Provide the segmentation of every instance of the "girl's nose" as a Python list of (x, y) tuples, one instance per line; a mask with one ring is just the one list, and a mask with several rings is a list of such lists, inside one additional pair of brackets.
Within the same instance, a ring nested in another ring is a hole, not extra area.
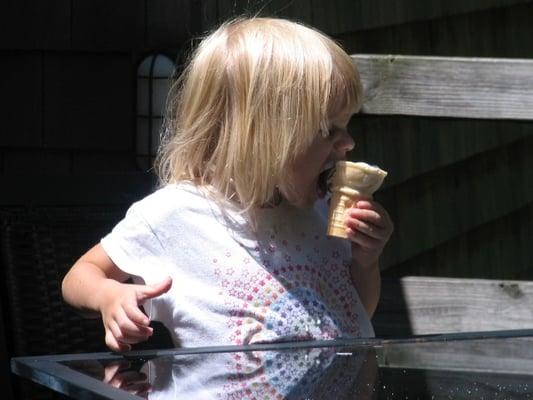
[(337, 141), (335, 145), (336, 150), (341, 151), (344, 153), (351, 151), (355, 146), (355, 142), (354, 140), (347, 130), (343, 130), (341, 135), (339, 135)]

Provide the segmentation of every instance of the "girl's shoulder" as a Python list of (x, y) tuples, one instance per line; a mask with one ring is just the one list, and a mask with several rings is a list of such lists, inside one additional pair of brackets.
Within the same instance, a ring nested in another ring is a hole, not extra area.
[(128, 212), (141, 214), (148, 219), (158, 219), (191, 213), (203, 213), (208, 212), (212, 213), (213, 207), (212, 203), (202, 191), (200, 188), (190, 183), (177, 183), (163, 186), (132, 205)]
[(153, 192), (134, 204), (135, 207), (147, 207), (151, 208), (157, 206), (166, 208), (167, 207), (177, 208), (184, 207), (191, 205), (197, 205), (207, 201), (205, 197), (197, 187), (191, 183), (182, 183), (169, 184), (157, 189)]
[(236, 208), (228, 207), (222, 208), (221, 204), (216, 201), (208, 189), (188, 182), (173, 183), (160, 188), (151, 194), (139, 201), (133, 204), (128, 213), (137, 214), (143, 219), (150, 223), (180, 222), (195, 223), (236, 223), (241, 224), (245, 223), (242, 216)]

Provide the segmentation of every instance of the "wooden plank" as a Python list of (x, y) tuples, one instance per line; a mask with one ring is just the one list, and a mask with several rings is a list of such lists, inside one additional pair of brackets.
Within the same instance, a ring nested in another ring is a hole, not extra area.
[(444, 277), (449, 276), (471, 278), (533, 280), (531, 245), (533, 241), (533, 213), (533, 202), (528, 205), (510, 214), (457, 236), (442, 244), (391, 268), (387, 269), (384, 274), (391, 277), (398, 277), (412, 275), (422, 276), (427, 275)]
[(478, 331), (518, 329), (533, 329), (533, 281), (516, 281), (423, 277), (405, 277), (400, 279), (383, 279), (382, 294), (373, 322), (377, 335), (388, 336)]
[(479, 57), (522, 58), (530, 59), (533, 49), (533, 41), (529, 40), (531, 33), (531, 15), (533, 15), (533, 3), (529, 2), (511, 7), (491, 9), (480, 12), (456, 15), (438, 19), (403, 24), (335, 36), (341, 42), (349, 53), (360, 54), (400, 54), (409, 55)]
[(0, 386), (2, 389), (3, 397), (5, 396), (6, 400), (13, 400), (15, 399), (13, 391), (13, 382), (10, 369), (9, 370), (10, 360), (10, 354), (8, 350), (7, 340), (5, 319), (4, 315), (7, 308), (7, 305), (1, 303), (6, 301), (2, 301), (0, 298), (0, 309), (2, 310), (2, 314), (0, 314), (0, 363), (3, 365), (0, 370)]
[(71, 42), (70, 30), (71, 26), (70, 16), (72, 0), (50, 0), (45, 2), (37, 0), (4, 0), (1, 5), (0, 20), (0, 49), (66, 49), (70, 48)]
[(221, 21), (220, 21), (218, 9), (218, 0), (201, 0), (201, 9), (200, 13), (201, 25), (201, 31), (206, 32), (216, 28)]
[(430, 20), (437, 18), (473, 12), (500, 7), (507, 7), (528, 2), (525, 0), (471, 0), (467, 2), (460, 0), (442, 0), (429, 2), (421, 2), (417, 0), (396, 0), (392, 3), (388, 0), (376, 0), (372, 1), (358, 0), (331, 0), (327, 2), (320, 0), (303, 0), (287, 1), (277, 0), (273, 2), (263, 1), (253, 2), (242, 0), (218, 0), (221, 20), (247, 12), (253, 14), (262, 9), (270, 12), (262, 15), (278, 15), (303, 21), (324, 31), (331, 35), (339, 35), (344, 33), (371, 29), (417, 21)]
[(281, 0), (275, 0), (251, 2), (247, 0), (202, 0), (202, 25), (204, 30), (211, 28), (219, 23), (232, 18), (243, 15), (248, 16), (274, 17), (285, 18), (304, 22), (310, 24), (312, 20), (313, 11), (311, 3), (311, 0), (295, 0), (291, 1)]
[(338, 31), (340, 10), (347, 10), (347, 13), (357, 18), (357, 14), (350, 9), (354, 6), (348, 1), (339, 0), (328, 2), (317, 0), (311, 0), (312, 8), (312, 18), (311, 25), (316, 28), (330, 35), (333, 35), (347, 29), (351, 31), (357, 30), (359, 25), (360, 21), (351, 23), (349, 28), (339, 29)]
[(533, 375), (533, 338), (517, 338), (512, 340), (506, 339), (504, 343), (497, 339), (488, 339), (480, 341), (453, 341), (441, 343), (411, 343), (386, 345), (379, 349), (379, 363), (384, 366), (396, 368), (415, 368), (433, 370), (497, 373)]
[(127, 54), (107, 53), (96, 54), (86, 53), (57, 54), (49, 53), (45, 55), (44, 90), (44, 145), (49, 147), (79, 149), (109, 149), (125, 151), (133, 147), (132, 137), (134, 117), (132, 74), (131, 56)]
[(98, 51), (107, 50), (133, 50), (143, 43), (145, 31), (145, 0), (116, 0), (112, 1), (100, 0), (93, 0), (89, 1), (72, 1), (72, 48), (79, 50), (94, 50)]
[(408, 181), (404, 184), (382, 189), (376, 193), (376, 199), (382, 203), (389, 212), (396, 226), (395, 232), (385, 250), (382, 261), (385, 267), (395, 265), (432, 248), (474, 228), (499, 218), (525, 206), (533, 201), (533, 157), (533, 137), (528, 137), (509, 146), (497, 149)]
[(92, 152), (88, 153), (82, 152), (75, 152), (72, 155), (72, 172), (75, 174), (101, 174), (103, 175), (107, 173), (112, 174), (122, 174), (139, 172), (139, 167), (136, 163), (136, 161), (132, 155), (127, 153), (120, 153), (114, 152), (104, 153)]
[(383, 187), (387, 187), (399, 184), (420, 175), (439, 169), (502, 146), (508, 145), (532, 135), (533, 131), (528, 121), (444, 119), (440, 118), (373, 115), (359, 115), (352, 119), (349, 129), (356, 143), (352, 158), (384, 167), (389, 173)]
[(471, 13), (494, 8), (505, 7), (526, 3), (526, 0), (472, 0), (468, 1), (458, 0), (442, 0), (427, 2), (416, 0), (396, 0), (392, 2), (388, 0), (375, 0), (371, 1), (359, 0), (334, 0), (326, 2), (319, 0), (313, 0), (312, 4), (314, 11), (314, 16), (312, 24), (333, 35), (338, 35), (348, 32), (373, 29), (389, 26), (428, 20), (462, 14)]
[(444, 117), (533, 120), (533, 60), (519, 59), (435, 57), (365, 55), (353, 55), (352, 57), (360, 72), (366, 96), (362, 112), (369, 114), (393, 114)]
[(42, 64), (42, 52), (33, 52), (19, 53), (3, 52), (0, 56), (0, 76), (2, 76), (2, 94), (0, 98), (0, 108), (2, 112), (2, 132), (0, 136), (0, 146), (40, 145), (42, 140), (42, 87), (43, 83)]
[(245, 0), (217, 0), (218, 10), (218, 16), (221, 22), (235, 17), (240, 15), (245, 14), (246, 10), (249, 5), (249, 1)]
[(5, 153), (4, 160), (4, 170), (6, 174), (31, 174), (38, 170), (40, 174), (63, 174), (70, 170), (70, 155), (66, 152), (48, 151), (17, 149), (11, 149)]
[(129, 205), (152, 192), (156, 186), (156, 178), (150, 173), (133, 173), (95, 174), (90, 174), (54, 175), (43, 175), (37, 178), (33, 175), (5, 175), (0, 177), (0, 187), (9, 189), (0, 191), (0, 206), (64, 206)]
[(266, 2), (260, 2), (251, 10), (256, 13), (261, 11), (261, 15), (272, 17), (286, 18), (297, 21), (301, 21), (307, 23), (311, 23), (313, 16), (312, 0), (295, 0), (291, 1), (281, 0), (273, 0)]
[[(146, 38), (147, 46), (155, 48), (176, 47), (182, 46), (185, 41), (189, 40), (191, 36), (198, 34), (201, 29), (199, 25), (200, 9), (197, 10), (194, 2), (183, 0), (161, 0), (157, 1), (147, 1), (147, 36)], [(195, 10), (199, 12), (192, 12)]]

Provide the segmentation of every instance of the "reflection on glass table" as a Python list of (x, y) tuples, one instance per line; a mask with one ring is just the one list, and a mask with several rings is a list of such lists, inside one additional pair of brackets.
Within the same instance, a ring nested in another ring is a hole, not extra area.
[(135, 352), (120, 354), (104, 353), (15, 358), (11, 361), (14, 372), (77, 399), (88, 398), (117, 399), (398, 399), (533, 399), (533, 330), (521, 330), (420, 336), (400, 339), (363, 339), (291, 343)]

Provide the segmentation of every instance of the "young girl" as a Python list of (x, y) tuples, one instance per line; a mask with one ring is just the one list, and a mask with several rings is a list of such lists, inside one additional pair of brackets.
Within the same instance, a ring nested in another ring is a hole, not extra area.
[[(377, 304), (380, 287), (378, 259), (393, 230), (388, 213), (374, 201), (359, 201), (346, 215), (346, 229), (350, 240), (326, 237), (325, 172), (355, 146), (347, 130), (349, 119), (360, 108), (362, 93), (358, 75), (350, 57), (328, 37), (303, 25), (279, 19), (251, 18), (226, 23), (202, 41), (178, 83), (158, 161), (161, 188), (130, 208), (125, 218), (100, 243), (81, 256), (63, 280), (64, 300), (81, 310), (100, 313), (106, 330), (106, 345), (115, 352), (129, 349), (131, 344), (146, 340), (152, 333), (148, 318), (139, 308), (143, 304), (150, 318), (161, 321), (170, 331), (175, 345), (184, 347), (350, 337), (373, 336), (370, 318)], [(132, 277), (135, 284), (122, 283)]]

